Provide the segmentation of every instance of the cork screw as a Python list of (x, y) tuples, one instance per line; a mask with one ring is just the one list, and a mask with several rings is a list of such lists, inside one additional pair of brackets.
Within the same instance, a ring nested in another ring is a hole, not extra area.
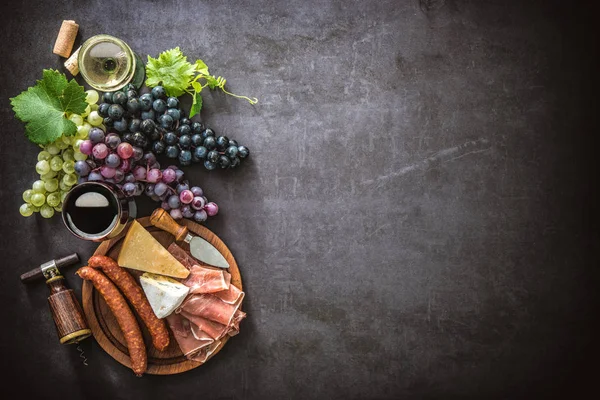
[(48, 298), (50, 309), (57, 331), (60, 343), (65, 344), (77, 343), (91, 335), (91, 331), (88, 326), (81, 307), (75, 296), (73, 290), (68, 288), (65, 283), (65, 279), (60, 272), (59, 268), (78, 263), (80, 258), (75, 252), (65, 257), (48, 261), (42, 264), (38, 267), (21, 275), (21, 282), (26, 283), (31, 283), (44, 277), (50, 290), (50, 295)]

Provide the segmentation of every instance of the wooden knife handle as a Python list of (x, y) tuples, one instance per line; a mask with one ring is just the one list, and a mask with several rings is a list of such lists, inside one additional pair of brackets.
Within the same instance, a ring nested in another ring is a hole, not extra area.
[(183, 241), (188, 233), (188, 228), (184, 226), (179, 225), (165, 210), (161, 208), (157, 208), (150, 217), (151, 224), (165, 231), (170, 233), (175, 236), (175, 241)]

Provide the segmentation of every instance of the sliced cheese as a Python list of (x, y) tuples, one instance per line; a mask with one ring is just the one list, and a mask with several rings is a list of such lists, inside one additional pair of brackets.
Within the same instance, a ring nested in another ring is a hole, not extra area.
[(117, 261), (119, 265), (128, 268), (179, 278), (186, 278), (189, 274), (189, 270), (186, 268), (172, 255), (140, 224), (134, 220), (125, 238)]
[(189, 288), (171, 278), (149, 273), (144, 273), (140, 278), (140, 283), (155, 314), (159, 318), (163, 318), (169, 315), (178, 307), (179, 307), (189, 292)]

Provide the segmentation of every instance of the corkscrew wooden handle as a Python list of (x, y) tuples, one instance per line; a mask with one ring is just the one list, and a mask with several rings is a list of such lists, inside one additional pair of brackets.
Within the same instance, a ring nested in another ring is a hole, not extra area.
[(188, 233), (188, 228), (180, 225), (170, 216), (168, 212), (161, 208), (157, 208), (150, 217), (150, 223), (155, 226), (165, 231), (170, 233), (175, 236), (175, 241), (183, 241)]
[(64, 284), (64, 278), (59, 275), (47, 285), (51, 288), (51, 294), (48, 298), (48, 301), (59, 339), (60, 343), (65, 344), (76, 343), (90, 336), (91, 332), (88, 326), (79, 302), (78, 302), (72, 289), (68, 289)]

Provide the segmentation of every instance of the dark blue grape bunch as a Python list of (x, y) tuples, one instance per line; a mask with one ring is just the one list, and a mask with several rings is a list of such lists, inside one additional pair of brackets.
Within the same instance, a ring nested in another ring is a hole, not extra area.
[(120, 91), (103, 94), (102, 102), (98, 107), (98, 112), (104, 119), (104, 125), (108, 128), (116, 131), (122, 136), (122, 140), (142, 149), (151, 151), (156, 155), (163, 154), (172, 159), (178, 159), (180, 164), (186, 166), (195, 163), (202, 163), (207, 170), (213, 170), (217, 168), (234, 168), (240, 165), (241, 161), (249, 156), (249, 149), (224, 136), (217, 136), (212, 129), (205, 127), (203, 123), (191, 121), (180, 107), (179, 99), (172, 97), (167, 97), (164, 87), (158, 86), (152, 88), (150, 92), (139, 96), (133, 85), (128, 85)]

